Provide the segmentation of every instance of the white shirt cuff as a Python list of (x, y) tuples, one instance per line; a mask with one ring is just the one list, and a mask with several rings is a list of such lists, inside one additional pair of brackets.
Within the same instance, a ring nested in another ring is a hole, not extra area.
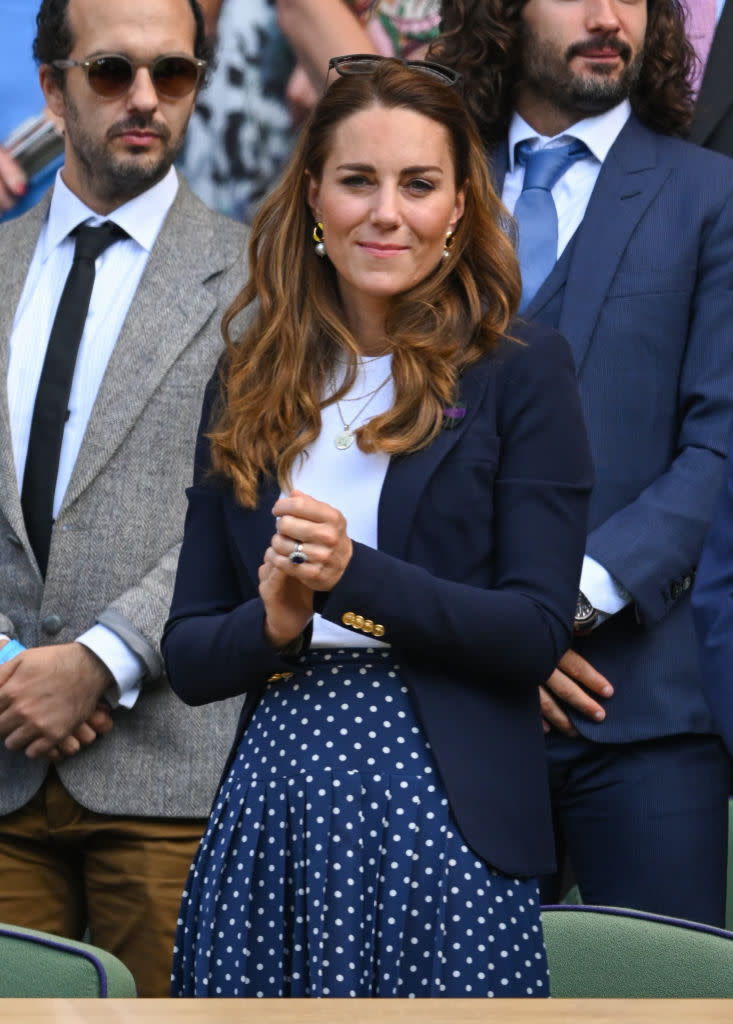
[(592, 558), (586, 555), (583, 562), (579, 588), (599, 613), (598, 624), (618, 612), (632, 601), (631, 595), (605, 568)]
[(90, 649), (107, 667), (115, 678), (116, 686), (108, 688), (103, 696), (113, 709), (119, 705), (129, 709), (133, 707), (141, 691), (141, 683), (145, 670), (144, 664), (115, 632), (100, 624), (96, 625), (77, 638), (78, 642)]

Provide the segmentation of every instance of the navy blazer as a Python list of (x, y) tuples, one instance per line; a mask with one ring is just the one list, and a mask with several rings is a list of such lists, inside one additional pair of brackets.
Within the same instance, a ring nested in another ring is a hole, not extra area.
[(733, 755), (733, 430), (727, 476), (704, 548), (692, 597), (693, 610), (699, 638), (703, 686), (713, 710), (716, 721), (729, 752)]
[[(619, 742), (715, 729), (701, 686), (689, 593), (724, 471), (728, 429), (733, 411), (733, 160), (647, 129), (632, 115), (608, 154), (567, 258), (561, 258), (530, 304), (526, 316), (558, 326), (572, 346), (596, 475), (591, 505), (587, 552), (629, 590), (633, 603), (573, 646), (615, 685), (601, 724), (569, 712), (578, 731), (599, 742)], [(506, 150), (497, 155), (497, 168), (506, 168)]]
[[(319, 611), (340, 625), (349, 611), (382, 624), (433, 750), (457, 823), (469, 845), (492, 865), (510, 874), (530, 875), (551, 869), (554, 859), (544, 749), (537, 690), (568, 645), (584, 546), (591, 468), (571, 358), (565, 341), (553, 331), (524, 327), (515, 332), (521, 343), (502, 341), (496, 352), (467, 368), (461, 377), (459, 405), (466, 413), (419, 453), (390, 459), (378, 509), (378, 550), (355, 542), (353, 556), (339, 584), (319, 599)], [(246, 509), (234, 500), (229, 486), (207, 474), (208, 446), (202, 434), (171, 611), (162, 646), (172, 686), (185, 701), (195, 705), (246, 692), (239, 736), (272, 673), (292, 670), (292, 662), (273, 651), (263, 637), (264, 609), (258, 593), (257, 570), (275, 528), (271, 510), (280, 490), (272, 481), (263, 485), (257, 509)], [(206, 403), (201, 425), (209, 421)]]

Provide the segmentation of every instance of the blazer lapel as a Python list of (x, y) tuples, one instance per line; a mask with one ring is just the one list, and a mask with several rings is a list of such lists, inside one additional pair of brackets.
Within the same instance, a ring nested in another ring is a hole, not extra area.
[(733, 78), (731, 74), (730, 62), (733, 51), (733, 2), (727, 2), (724, 7), (713, 40), (697, 100), (689, 137), (691, 141), (702, 144), (707, 140), (724, 114), (733, 104)]
[(13, 455), (7, 389), (7, 370), (9, 358), (9, 342), (16, 313), (42, 224), (47, 215), (50, 202), (50, 191), (35, 207), (22, 217), (9, 222), (0, 229), (0, 250), (3, 268), (3, 302), (0, 306), (0, 365), (4, 370), (0, 395), (0, 507), (8, 522), (18, 537), (27, 540)]
[(81, 448), (64, 499), (64, 507), (73, 502), (91, 482), (119, 447), (170, 367), (204, 325), (216, 308), (216, 297), (204, 286), (207, 279), (231, 262), (232, 253), (221, 251), (212, 259), (218, 248), (208, 219), (199, 220), (197, 206), (186, 185), (180, 180), (178, 194), (158, 236), (104, 375)]
[(597, 181), (576, 238), (569, 269), (559, 328), (571, 344), (577, 368), (581, 367), (606, 295), (629, 240), (638, 222), (671, 172), (669, 167), (658, 166), (655, 136), (632, 115), (608, 154)]
[(463, 418), (451, 422), (454, 426), (446, 426), (428, 447), (406, 457), (395, 456), (391, 458), (381, 493), (378, 510), (379, 549), (397, 557), (405, 557), (415, 515), (428, 481), (444, 458), (461, 439), (481, 405), (491, 371), (487, 359), (468, 367), (461, 378), (456, 407), (466, 409)]

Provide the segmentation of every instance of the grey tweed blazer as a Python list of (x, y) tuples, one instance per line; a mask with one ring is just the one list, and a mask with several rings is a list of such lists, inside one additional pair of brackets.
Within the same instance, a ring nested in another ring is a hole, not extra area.
[[(185, 707), (172, 692), (164, 675), (158, 644), (169, 607), (185, 514), (185, 489), (191, 482), (194, 446), (204, 386), (222, 349), (220, 322), (223, 311), (244, 280), (246, 228), (207, 209), (180, 179), (178, 194), (159, 234), (107, 368), (53, 533), (45, 585), (26, 536), (12, 454), (6, 384), (0, 388), (0, 629), (29, 646), (70, 642), (97, 621), (115, 630), (143, 660), (148, 670), (135, 708), (117, 710), (112, 732), (57, 766), (68, 792), (89, 809), (106, 814), (167, 817), (206, 816), (234, 733), (240, 701), (227, 701), (196, 709)], [(10, 331), (38, 234), (50, 200), (47, 196), (36, 209), (0, 228), (0, 263), (4, 300), (0, 308), (0, 365), (7, 368)], [(23, 806), (40, 787), (49, 762), (9, 753), (0, 742), (0, 815)]]

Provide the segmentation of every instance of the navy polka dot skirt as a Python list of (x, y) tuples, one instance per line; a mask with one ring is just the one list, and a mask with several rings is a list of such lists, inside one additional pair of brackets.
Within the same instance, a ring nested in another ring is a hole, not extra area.
[(176, 939), (172, 980), (172, 995), (223, 997), (429, 997), (549, 996), (549, 987), (536, 881), (512, 879), (493, 871), (466, 846), (452, 818), (429, 746), (417, 719), (391, 650), (314, 650), (291, 678), (270, 683), (249, 724), (219, 792), (184, 891)]

